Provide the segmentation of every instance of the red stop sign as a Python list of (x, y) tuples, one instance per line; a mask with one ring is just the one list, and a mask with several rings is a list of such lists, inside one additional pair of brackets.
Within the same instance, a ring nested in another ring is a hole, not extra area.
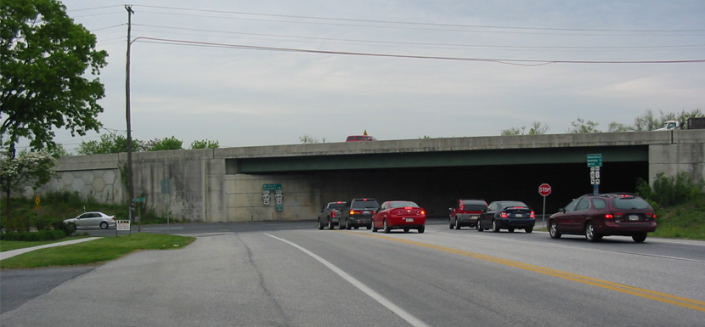
[(549, 184), (545, 183), (544, 183), (540, 185), (538, 190), (540, 195), (544, 196), (548, 196), (551, 192), (551, 187)]

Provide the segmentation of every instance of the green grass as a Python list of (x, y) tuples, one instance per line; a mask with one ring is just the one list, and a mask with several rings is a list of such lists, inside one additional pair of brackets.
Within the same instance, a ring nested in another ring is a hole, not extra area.
[(42, 241), (29, 242), (25, 241), (8, 241), (0, 240), (0, 252), (8, 251), (13, 250), (49, 244), (67, 241), (86, 237), (88, 236), (80, 236), (76, 237), (70, 237), (64, 238), (60, 240)]
[(178, 249), (182, 248), (193, 242), (196, 238), (172, 235), (144, 233), (135, 233), (129, 236), (107, 237), (97, 240), (64, 246), (41, 249), (23, 254), (0, 261), (0, 268), (4, 269), (11, 268), (30, 268), (58, 266), (87, 265), (101, 263), (117, 259), (135, 251), (146, 250), (155, 250)]
[(658, 214), (657, 219), (658, 226), (656, 231), (649, 235), (655, 237), (676, 238), (698, 240), (705, 240), (705, 201), (688, 204), (675, 207), (665, 208), (657, 211)]

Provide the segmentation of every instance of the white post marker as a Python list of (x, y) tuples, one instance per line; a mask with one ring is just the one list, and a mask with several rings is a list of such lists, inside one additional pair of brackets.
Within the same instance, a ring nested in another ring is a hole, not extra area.
[(540, 185), (538, 190), (540, 195), (543, 196), (543, 209), (542, 220), (545, 225), (545, 211), (546, 197), (550, 194), (552, 190), (550, 185), (548, 183), (544, 183)]

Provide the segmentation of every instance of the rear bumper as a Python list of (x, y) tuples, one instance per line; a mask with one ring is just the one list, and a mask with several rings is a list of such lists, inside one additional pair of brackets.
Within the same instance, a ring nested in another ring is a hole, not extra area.
[(461, 226), (476, 226), (478, 222), (479, 218), (479, 215), (467, 215), (463, 214), (465, 215), (457, 215), (458, 223)]
[(425, 225), (426, 221), (426, 217), (408, 217), (413, 219), (413, 221), (407, 221), (406, 218), (402, 218), (394, 217), (387, 220), (387, 226), (393, 229), (405, 229), (403, 228), (415, 229)]
[(611, 235), (620, 235), (629, 236), (646, 232), (653, 232), (657, 229), (657, 225), (655, 221), (636, 224), (631, 223), (629, 224), (621, 224), (611, 221), (609, 221), (597, 226), (596, 231), (601, 234), (606, 236)]
[(535, 219), (496, 219), (495, 221), (497, 225), (501, 228), (533, 228), (535, 224)]
[(363, 216), (352, 216), (348, 218), (347, 223), (348, 225), (352, 227), (371, 226), (372, 224), (372, 218), (370, 215), (369, 217)]

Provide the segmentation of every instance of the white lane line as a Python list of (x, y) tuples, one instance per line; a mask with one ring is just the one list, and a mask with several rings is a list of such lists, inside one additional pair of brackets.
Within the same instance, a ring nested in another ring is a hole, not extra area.
[(366, 294), (405, 320), (413, 326), (424, 327), (430, 327), (422, 321), (412, 315), (399, 307), (381, 295), (365, 285), (336, 266), (317, 255), (302, 247), (296, 244), (284, 239), (265, 233), (268, 236), (288, 244), (302, 251), (323, 264), (359, 289)]

